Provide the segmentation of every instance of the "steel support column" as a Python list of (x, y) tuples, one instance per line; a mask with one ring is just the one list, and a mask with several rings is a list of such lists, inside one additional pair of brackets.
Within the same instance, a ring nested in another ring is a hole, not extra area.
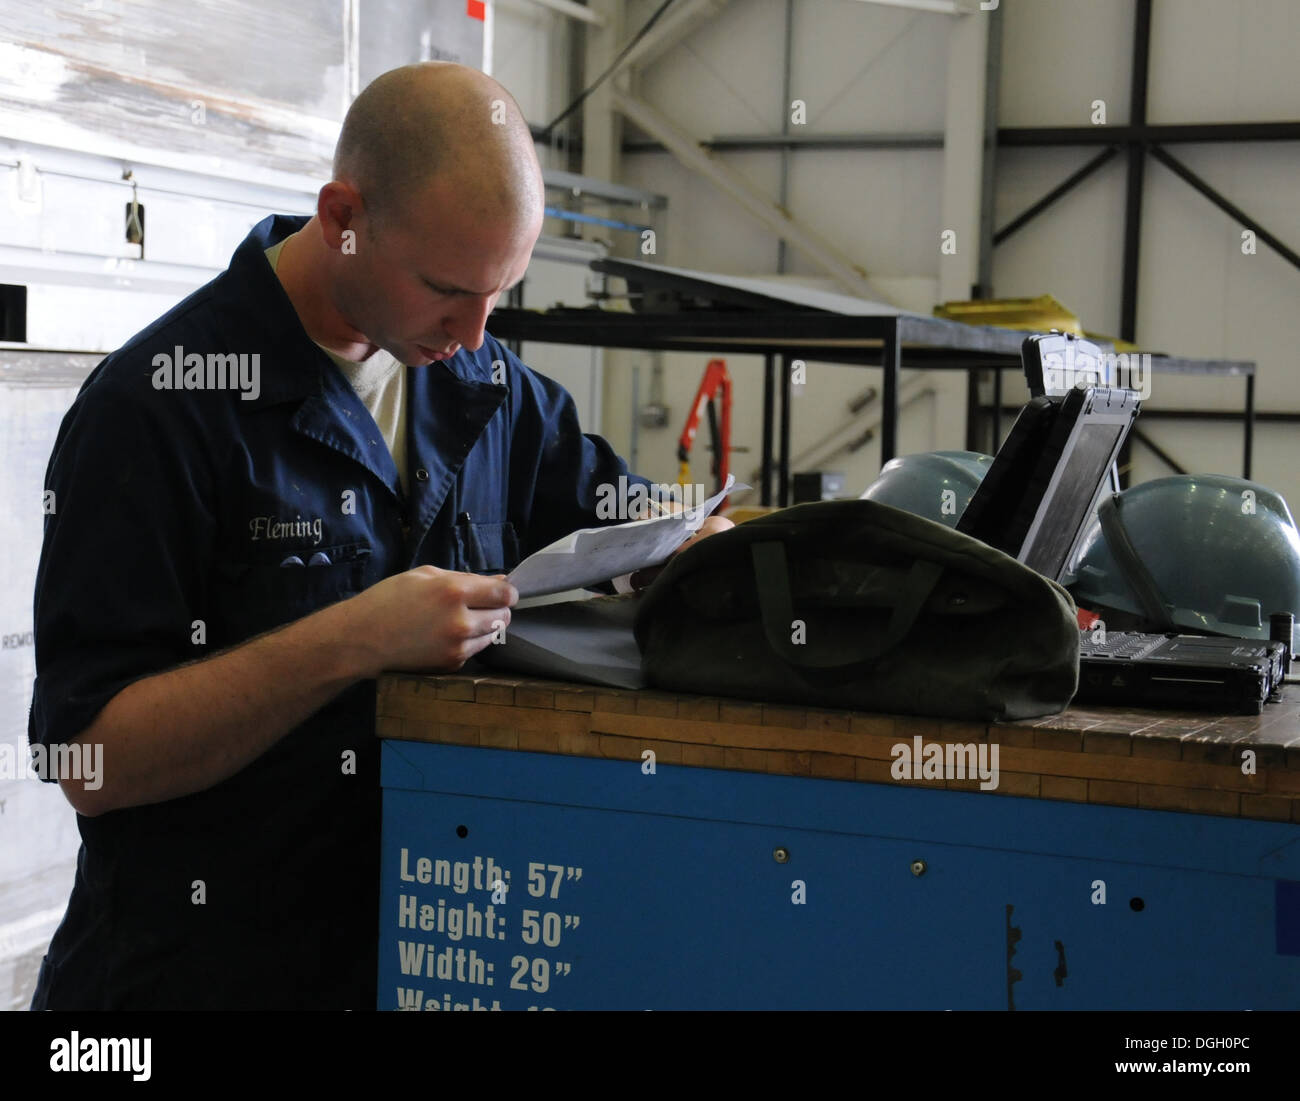
[(882, 339), (881, 362), (883, 373), (881, 433), (881, 466), (893, 458), (897, 452), (897, 427), (899, 408), (898, 393), (901, 362), (901, 343), (898, 337), (897, 319)]
[[(1145, 149), (1139, 141), (1128, 145), (1128, 160), (1122, 278), (1120, 335), (1123, 340), (1136, 342), (1136, 327), (1142, 204), (1144, 180)], [(1151, 0), (1135, 0), (1135, 19), (1130, 117), (1130, 126), (1145, 127), (1146, 121), (1151, 12)]]
[[(1127, 171), (1120, 313), (1120, 338), (1132, 342), (1137, 342), (1136, 329), (1145, 160), (1145, 145), (1140, 141), (1132, 141), (1127, 148)], [(1151, 0), (1135, 0), (1135, 20), (1129, 125), (1138, 128), (1146, 127), (1146, 121), (1150, 44)], [(1125, 439), (1118, 456), (1121, 489), (1128, 487), (1131, 465), (1131, 444)]]
[(987, 14), (988, 24), (986, 52), (984, 92), (984, 137), (982, 155), (982, 179), (981, 183), (979, 253), (977, 267), (977, 280), (972, 297), (978, 299), (990, 298), (993, 293), (993, 280), (992, 276), (996, 187), (996, 156), (1002, 36), (1002, 11), (999, 7)]
[(792, 388), (790, 366), (791, 358), (790, 354), (782, 354), (781, 359), (781, 390), (782, 394), (780, 428), (779, 483), (779, 505), (784, 508), (791, 503), (790, 466), (791, 405)]
[(972, 451), (983, 451), (983, 442), (981, 438), (980, 397), (979, 385), (981, 371), (977, 368), (969, 368), (967, 372), (966, 423), (966, 436), (965, 449)]
[(1255, 416), (1255, 377), (1253, 374), (1246, 377), (1246, 399), (1244, 435), (1243, 478), (1248, 479), (1252, 478), (1253, 451), (1253, 440)]
[(760, 476), (760, 504), (765, 507), (772, 506), (772, 475), (775, 386), (776, 365), (774, 352), (767, 352), (764, 357), (764, 379), (762, 425), (762, 446)]

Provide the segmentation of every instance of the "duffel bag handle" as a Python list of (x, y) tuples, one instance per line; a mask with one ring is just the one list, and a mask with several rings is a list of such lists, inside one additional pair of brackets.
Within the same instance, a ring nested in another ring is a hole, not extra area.
[(807, 668), (843, 668), (874, 663), (905, 638), (943, 573), (943, 565), (919, 559), (911, 567), (882, 639), (876, 644), (857, 649), (847, 648), (844, 656), (813, 658), (806, 647), (792, 642), (791, 635), (795, 618), (784, 542), (772, 541), (751, 544), (751, 554), (757, 587), (761, 617), (766, 637), (773, 650), (789, 663)]

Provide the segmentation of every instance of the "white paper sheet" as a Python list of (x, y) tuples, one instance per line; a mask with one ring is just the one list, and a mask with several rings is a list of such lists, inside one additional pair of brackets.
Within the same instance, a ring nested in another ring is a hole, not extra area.
[(545, 677), (630, 689), (647, 686), (633, 629), (638, 603), (637, 596), (593, 598), (589, 592), (559, 604), (535, 605), (521, 610), (516, 604), (504, 643), (485, 647), (476, 657), (485, 666)]
[(664, 562), (675, 549), (696, 530), (728, 494), (750, 487), (735, 484), (734, 475), (730, 475), (721, 491), (701, 504), (677, 513), (611, 526), (579, 530), (534, 553), (517, 566), (508, 579), (517, 589), (521, 598), (585, 587)]

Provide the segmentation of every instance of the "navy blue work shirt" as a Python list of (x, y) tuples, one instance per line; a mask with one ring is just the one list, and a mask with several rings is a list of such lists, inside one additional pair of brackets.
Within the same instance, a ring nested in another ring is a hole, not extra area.
[[(216, 653), (421, 564), (481, 573), (508, 572), (523, 556), (580, 527), (597, 525), (597, 487), (629, 473), (605, 440), (581, 433), (574, 403), (561, 386), (529, 369), (489, 335), (479, 350), (407, 371), (409, 486), (400, 488), (394, 461), (373, 419), (342, 373), (308, 337), (263, 252), (308, 221), (276, 215), (259, 223), (235, 252), (230, 267), (98, 365), (63, 421), (47, 471), (48, 509), (35, 598), (36, 676), (29, 729), (31, 743), (64, 744), (86, 729), (109, 700), (134, 681)], [(70, 903), (41, 968), (32, 1008), (371, 1008), (375, 1006), (380, 820), (374, 680), (350, 687), (237, 774), (207, 790), (165, 802), (77, 818), (82, 840)], [(192, 356), (258, 356), (260, 391), (157, 388), (161, 355), (183, 363)], [(355, 754), (355, 775), (343, 767), (347, 752)]]

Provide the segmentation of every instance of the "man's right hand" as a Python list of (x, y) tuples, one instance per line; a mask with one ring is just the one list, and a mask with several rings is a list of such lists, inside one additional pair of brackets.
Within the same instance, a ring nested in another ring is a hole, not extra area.
[(519, 599), (517, 590), (502, 575), (488, 576), (443, 570), (427, 564), (385, 579), (337, 607), (348, 609), (353, 644), (362, 646), (370, 657), (368, 675), (374, 677), (384, 670), (455, 670), (492, 642), (493, 636), (510, 624), (510, 609)]
[(359, 679), (373, 679), (385, 670), (454, 670), (490, 643), (499, 626), (507, 626), (518, 593), (502, 576), (486, 577), (423, 566), (389, 578), (354, 596), (213, 656), (137, 680), (116, 694), (83, 732), (69, 740), (103, 744), (101, 786), (92, 790), (80, 779), (59, 780), (72, 806), (86, 817), (175, 798), (214, 786), (243, 768), (301, 722)]

